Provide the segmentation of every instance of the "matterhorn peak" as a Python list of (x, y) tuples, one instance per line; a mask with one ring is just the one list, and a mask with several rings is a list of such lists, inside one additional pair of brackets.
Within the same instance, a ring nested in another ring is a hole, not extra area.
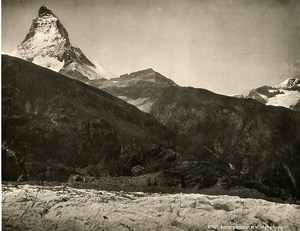
[(56, 17), (50, 9), (47, 9), (49, 8), (45, 5), (44, 5), (40, 7), (38, 14), (39, 17), (48, 16), (52, 15), (52, 16)]
[(104, 78), (108, 76), (102, 67), (100, 68), (91, 62), (83, 53), (80, 48), (74, 47), (71, 45), (67, 31), (58, 18), (47, 6), (44, 5), (39, 8), (38, 15), (33, 21), (28, 33), (23, 41), (14, 52), (14, 55), (26, 60), (47, 68), (61, 73), (69, 77), (85, 82), (89, 80)]

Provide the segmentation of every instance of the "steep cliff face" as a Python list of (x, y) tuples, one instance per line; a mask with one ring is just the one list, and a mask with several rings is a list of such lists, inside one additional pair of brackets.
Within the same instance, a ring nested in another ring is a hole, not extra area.
[(45, 6), (42, 6), (39, 10), (38, 17), (34, 19), (28, 33), (23, 41), (13, 53), (16, 56), (39, 65), (55, 71), (60, 72), (68, 76), (85, 82), (92, 79), (107, 78), (110, 76), (102, 67), (98, 67), (86, 57), (80, 49), (71, 45), (69, 36), (67, 31), (58, 18), (52, 11)]
[(3, 142), (16, 153), (18, 159), (22, 158), (26, 160), (29, 174), (32, 179), (66, 180), (76, 167), (84, 168), (92, 164), (99, 170), (98, 175), (114, 175), (131, 174), (131, 167), (141, 165), (153, 171), (157, 170), (170, 159), (168, 155), (173, 155), (172, 162), (176, 160), (176, 152), (172, 153), (172, 146), (169, 132), (152, 117), (121, 100), (102, 91), (49, 70), (13, 57), (3, 56), (2, 61), (2, 98)]

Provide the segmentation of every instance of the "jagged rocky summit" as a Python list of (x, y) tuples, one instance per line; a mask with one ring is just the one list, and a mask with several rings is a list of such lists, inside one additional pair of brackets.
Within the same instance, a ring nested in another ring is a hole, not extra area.
[(110, 74), (105, 71), (102, 67), (94, 63), (87, 58), (81, 50), (80, 48), (72, 46), (67, 31), (58, 18), (47, 6), (41, 6), (39, 10), (38, 15), (33, 21), (28, 34), (22, 42), (13, 53), (13, 55), (18, 57), (63, 74), (69, 77), (85, 82), (89, 80), (98, 79), (109, 78)]

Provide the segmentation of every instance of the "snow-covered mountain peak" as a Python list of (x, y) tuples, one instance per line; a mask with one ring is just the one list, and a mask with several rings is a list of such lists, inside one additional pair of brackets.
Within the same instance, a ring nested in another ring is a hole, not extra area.
[(64, 64), (63, 55), (65, 52), (67, 47), (71, 47), (68, 40), (67, 33), (60, 33), (64, 28), (59, 28), (59, 20), (52, 14), (47, 14), (43, 13), (38, 15), (43, 15), (34, 19), (31, 27), (29, 32), (26, 36), (24, 40), (17, 48), (17, 56), (18, 56), (24, 59), (53, 70), (58, 72), (63, 68)]
[(296, 88), (300, 88), (300, 79), (298, 78), (291, 78), (287, 79), (278, 85), (273, 87), (277, 88), (275, 87), (288, 90), (294, 90)]
[(300, 111), (300, 79), (298, 78), (293, 78), (295, 77), (287, 79), (286, 80), (279, 84), (271, 87), (272, 86), (265, 86), (251, 90), (248, 96), (246, 97), (255, 99), (267, 105), (280, 106), (282, 106), (291, 109)]
[(68, 76), (85, 82), (91, 80), (105, 78), (109, 78), (110, 76), (105, 74), (107, 73), (101, 66), (93, 64), (83, 53), (80, 48), (73, 47), (70, 42), (67, 30), (65, 28), (53, 12), (45, 6), (41, 6), (38, 12), (38, 16), (33, 21), (29, 31), (22, 43), (17, 48), (13, 53), (13, 55), (47, 68), (59, 72)]

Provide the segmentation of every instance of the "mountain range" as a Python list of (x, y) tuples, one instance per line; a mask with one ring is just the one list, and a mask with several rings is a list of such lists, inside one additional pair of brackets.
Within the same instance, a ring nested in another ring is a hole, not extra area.
[[(158, 173), (154, 185), (202, 188), (212, 187), (218, 185), (229, 188), (240, 187), (252, 188), (271, 196), (284, 198), (293, 197), (300, 198), (300, 113), (283, 107), (268, 106), (269, 99), (283, 95), (289, 96), (289, 92), (299, 93), (299, 83), (297, 79), (291, 79), (275, 88), (266, 88), (268, 93), (257, 89), (247, 98), (237, 98), (216, 94), (207, 90), (188, 87), (181, 87), (168, 78), (150, 68), (115, 78), (108, 79), (89, 71), (95, 67), (78, 48), (74, 48), (69, 42), (66, 30), (51, 10), (42, 5), (27, 37), (17, 49), (23, 60), (8, 56), (3, 56), (2, 71), (2, 110), (4, 151), (6, 160), (3, 167), (8, 171), (14, 162), (26, 159), (30, 179), (57, 180), (65, 180), (73, 174), (83, 174), (95, 176), (146, 175), (150, 173)], [(50, 60), (46, 66), (44, 60)], [(299, 107), (295, 103), (294, 110)]]
[[(120, 77), (116, 78), (97, 63), (91, 61), (83, 53), (80, 48), (72, 46), (67, 31), (56, 15), (46, 6), (42, 6), (38, 12), (38, 16), (33, 21), (28, 34), (22, 42), (12, 53), (12, 55), (63, 74), (67, 76), (97, 87), (117, 96), (145, 112), (149, 112), (151, 106), (156, 97), (154, 92), (150, 98), (150, 93), (146, 93), (148, 97), (144, 96), (145, 92), (143, 92), (143, 97), (139, 97), (139, 95), (132, 92), (128, 93), (129, 88), (134, 85), (142, 90), (145, 87), (139, 85), (156, 84), (161, 86), (172, 85), (176, 85), (173, 81), (163, 76), (159, 73), (150, 68), (146, 70), (134, 72), (135, 73), (121, 75)], [(299, 110), (300, 100), (299, 77), (293, 77), (276, 86), (264, 86), (251, 90), (249, 94), (245, 98), (252, 98), (267, 105), (280, 106), (286, 107), (293, 110)], [(241, 97), (240, 94), (234, 97)]]
[[(148, 113), (151, 111), (151, 108), (156, 99), (158, 99), (160, 94), (160, 90), (168, 86), (176, 86), (178, 85), (171, 80), (150, 68), (149, 69), (143, 70), (129, 74), (124, 74), (117, 78), (113, 78), (108, 80), (91, 80), (86, 83), (88, 84), (97, 87), (114, 95), (137, 107), (141, 110)], [(288, 108), (292, 110), (299, 111), (300, 109), (300, 79), (296, 77), (288, 79), (276, 86), (264, 86), (257, 88), (251, 90), (249, 94), (245, 97), (242, 95), (234, 95), (231, 97), (240, 98), (251, 98), (266, 105), (277, 106)]]

